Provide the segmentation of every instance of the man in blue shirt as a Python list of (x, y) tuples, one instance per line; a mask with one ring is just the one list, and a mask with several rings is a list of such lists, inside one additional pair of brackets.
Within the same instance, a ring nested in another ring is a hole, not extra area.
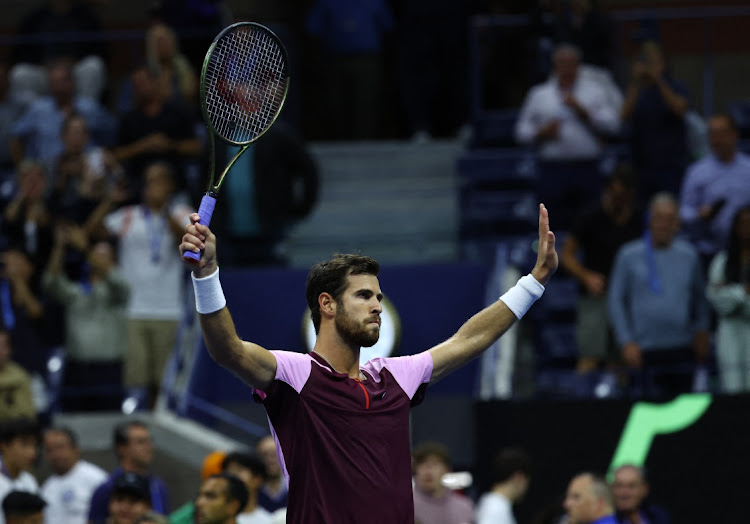
[(614, 514), (612, 495), (604, 477), (588, 472), (577, 475), (572, 479), (568, 487), (564, 503), (567, 516), (566, 524), (617, 524)]

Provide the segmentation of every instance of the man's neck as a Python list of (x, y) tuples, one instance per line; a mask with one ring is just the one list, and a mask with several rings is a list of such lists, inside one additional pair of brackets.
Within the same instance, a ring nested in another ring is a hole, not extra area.
[(493, 492), (501, 495), (512, 503), (515, 498), (514, 490), (510, 483), (501, 483), (494, 486), (492, 490)]
[(8, 477), (14, 480), (17, 479), (21, 472), (23, 471), (22, 468), (16, 466), (16, 465), (3, 461), (3, 468), (4, 472), (8, 475)]
[(265, 490), (270, 494), (274, 496), (278, 494), (283, 490), (284, 484), (282, 474), (274, 477), (269, 477), (266, 481), (265, 486)]
[(347, 374), (352, 378), (361, 378), (361, 373), (359, 367), (360, 347), (353, 348), (347, 345), (336, 332), (330, 333), (321, 326), (321, 332), (320, 332), (313, 351), (323, 358), (336, 372), (340, 373)]
[(148, 468), (137, 464), (132, 461), (123, 461), (120, 465), (121, 469), (126, 472), (131, 472), (146, 476), (149, 474)]
[(248, 502), (242, 512), (244, 514), (251, 513), (255, 511), (258, 506), (258, 496), (257, 492), (255, 493), (250, 493), (249, 495)]
[(736, 155), (736, 150), (732, 150), (731, 152), (723, 153), (725, 154), (715, 155), (715, 156), (719, 163), (728, 165), (733, 163), (735, 159)]

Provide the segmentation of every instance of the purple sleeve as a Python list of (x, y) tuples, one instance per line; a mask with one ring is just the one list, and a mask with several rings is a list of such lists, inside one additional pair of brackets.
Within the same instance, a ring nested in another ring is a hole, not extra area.
[[(275, 350), (270, 352), (274, 355), (276, 362), (276, 370), (275, 381), (281, 381), (287, 383), (299, 394), (310, 376), (312, 359), (308, 354)], [(271, 393), (271, 387), (267, 392), (256, 388), (253, 393), (262, 400), (266, 398), (267, 394)]]
[(91, 498), (89, 510), (88, 521), (94, 524), (104, 524), (109, 515), (108, 507), (108, 503), (110, 492), (110, 485), (109, 481), (106, 481), (95, 490)]
[(432, 357), (428, 350), (415, 355), (387, 358), (376, 358), (367, 362), (363, 368), (371, 372), (375, 376), (379, 375), (381, 369), (385, 368), (391, 373), (405, 393), (412, 399), (421, 385), (429, 382), (433, 369), (433, 362)]

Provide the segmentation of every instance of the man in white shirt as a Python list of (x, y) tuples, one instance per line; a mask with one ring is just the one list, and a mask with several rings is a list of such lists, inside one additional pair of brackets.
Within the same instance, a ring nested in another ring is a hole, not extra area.
[[(22, 491), (36, 493), (39, 489), (37, 481), (30, 472), (37, 457), (38, 431), (38, 426), (33, 420), (25, 419), (14, 420), (0, 425), (0, 454), (2, 458), (0, 464), (0, 501), (12, 491)], [(5, 518), (0, 514), (0, 524), (5, 524)]]
[(258, 504), (258, 494), (265, 481), (266, 475), (265, 465), (257, 456), (238, 452), (232, 452), (227, 455), (222, 465), (224, 473), (235, 476), (244, 483), (248, 493), (248, 501), (236, 517), (237, 524), (270, 524), (272, 515)]
[(41, 493), (48, 504), (45, 510), (45, 524), (65, 523), (70, 524), (86, 524), (90, 501), (93, 491), (106, 480), (108, 475), (103, 469), (80, 458), (80, 452), (75, 433), (67, 427), (58, 427), (47, 430), (44, 434), (43, 441), (45, 458), (53, 473), (42, 485)]
[(500, 450), (494, 457), (492, 466), (493, 472), (493, 485), (491, 490), (479, 499), (476, 524), (516, 524), (512, 509), (512, 505), (521, 499), (525, 494), (529, 486), (531, 475), (531, 461), (529, 457), (523, 450), (516, 448), (506, 448)]

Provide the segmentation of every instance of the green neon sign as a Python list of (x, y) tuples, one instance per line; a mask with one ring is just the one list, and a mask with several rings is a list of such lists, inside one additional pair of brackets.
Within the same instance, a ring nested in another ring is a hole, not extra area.
[(708, 394), (684, 394), (665, 404), (657, 404), (638, 402), (632, 408), (614, 455), (608, 471), (608, 479), (612, 480), (614, 470), (624, 464), (632, 464), (643, 467), (655, 435), (674, 433), (684, 429), (695, 423), (705, 413), (712, 401), (712, 396)]

